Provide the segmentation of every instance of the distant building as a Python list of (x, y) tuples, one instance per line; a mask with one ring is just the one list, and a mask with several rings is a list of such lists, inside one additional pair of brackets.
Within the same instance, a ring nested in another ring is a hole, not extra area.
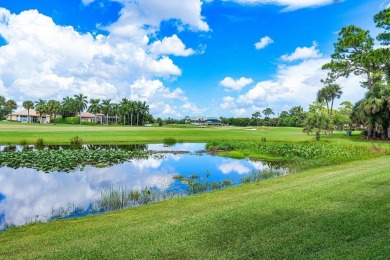
[[(6, 120), (11, 121), (28, 123), (26, 122), (39, 123), (50, 123), (51, 121), (50, 115), (46, 114), (43, 114), (42, 117), (33, 109), (30, 109), (29, 114), (28, 116), (28, 110), (17, 111), (17, 112), (7, 115)], [(94, 122), (98, 124), (106, 123), (107, 119), (105, 115), (101, 114), (95, 114), (97, 115), (87, 112), (81, 112), (81, 118), (79, 112), (76, 116), (76, 117), (80, 117), (82, 123), (83, 122)], [(109, 119), (113, 120), (116, 118), (111, 116)]]
[(100, 124), (104, 122), (105, 122), (105, 118), (107, 117), (102, 114), (95, 114), (87, 112), (81, 112), (81, 117), (79, 112), (76, 116), (77, 117), (80, 117), (81, 123), (82, 122), (91, 122), (95, 123)]
[(219, 118), (215, 117), (210, 117), (200, 116), (198, 117), (191, 117), (190, 122), (194, 125), (222, 125), (221, 120)]
[(18, 111), (14, 113), (7, 115), (6, 120), (10, 121), (23, 122), (28, 123), (26, 122), (40, 123), (38, 122), (46, 123), (50, 123), (50, 115), (44, 114), (41, 117), (40, 114), (38, 112), (33, 109), (30, 109), (28, 114), (28, 110), (26, 109), (27, 110)]

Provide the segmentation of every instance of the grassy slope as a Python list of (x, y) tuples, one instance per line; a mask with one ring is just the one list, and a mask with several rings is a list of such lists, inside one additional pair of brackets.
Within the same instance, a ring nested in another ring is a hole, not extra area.
[[(0, 123), (0, 144), (20, 144), (21, 140), (25, 140), (29, 143), (35, 143), (37, 138), (43, 138), (46, 144), (62, 144), (69, 143), (70, 138), (77, 136), (81, 137), (85, 143), (105, 143), (105, 144), (146, 142), (151, 143), (161, 143), (165, 137), (172, 137), (179, 141), (196, 142), (205, 142), (213, 140), (260, 140), (263, 136), (269, 141), (282, 141), (295, 142), (306, 141), (315, 139), (314, 135), (305, 135), (300, 128), (260, 128), (256, 131), (246, 130), (255, 128), (221, 127), (214, 127), (202, 128), (196, 127), (192, 128), (152, 127), (95, 126), (65, 125), (47, 125), (31, 124), (9, 123)], [(345, 132), (340, 132), (339, 134), (328, 136), (323, 135), (321, 140), (325, 140), (350, 143), (362, 142), (359, 132), (355, 132), (352, 138), (345, 136)]]
[(319, 257), (328, 259), (387, 258), (390, 254), (390, 216), (390, 180), (389, 167), (390, 157), (386, 156), (380, 158), (317, 169), (210, 193), (172, 200), (112, 213), (72, 220), (58, 221), (46, 224), (36, 224), (10, 230), (0, 235), (0, 258), (104, 258), (161, 258), (165, 259), (204, 258), (308, 258)]

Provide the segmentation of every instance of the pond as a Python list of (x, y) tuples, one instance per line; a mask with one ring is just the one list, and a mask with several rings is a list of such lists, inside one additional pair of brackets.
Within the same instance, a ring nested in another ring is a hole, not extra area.
[[(250, 177), (263, 172), (274, 172), (278, 175), (287, 173), (285, 169), (270, 171), (272, 167), (260, 161), (240, 160), (216, 156), (205, 152), (205, 144), (184, 143), (170, 146), (159, 144), (142, 145), (135, 148), (128, 147), (124, 149), (143, 149), (151, 151), (147, 157), (128, 160), (120, 163), (102, 168), (98, 168), (88, 165), (71, 172), (55, 171), (49, 173), (26, 167), (18, 168), (0, 167), (0, 229), (4, 229), (10, 226), (17, 226), (40, 221), (49, 221), (54, 219), (80, 216), (108, 211), (123, 207), (134, 206), (164, 199), (185, 196), (189, 194), (222, 188), (250, 181)], [(19, 146), (11, 150), (22, 150)], [(272, 177), (275, 175), (268, 175), (263, 177)], [(101, 147), (98, 149), (105, 149), (108, 147)], [(3, 151), (8, 149), (1, 147)]]

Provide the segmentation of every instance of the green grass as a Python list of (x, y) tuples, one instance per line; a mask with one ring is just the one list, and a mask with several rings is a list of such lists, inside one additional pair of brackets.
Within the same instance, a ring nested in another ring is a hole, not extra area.
[(387, 259), (390, 254), (390, 199), (389, 155), (380, 158), (320, 168), (214, 192), (161, 202), (98, 216), (91, 216), (79, 219), (57, 221), (45, 224), (40, 223), (8, 230), (0, 235), (0, 258), (22, 259), (26, 258), (73, 259), (85, 258), (92, 259), (111, 258), (120, 259), (225, 259), (304, 258), (341, 259)]
[[(286, 128), (258, 127), (256, 131), (250, 131), (253, 127), (244, 128), (242, 127), (174, 127), (170, 126), (162, 127), (99, 126), (67, 125), (49, 125), (12, 123), (0, 122), (0, 144), (19, 144), (24, 141), (31, 144), (35, 143), (38, 138), (42, 138), (46, 144), (69, 144), (72, 137), (77, 136), (82, 139), (84, 144), (109, 144), (132, 143), (162, 143), (165, 138), (173, 138), (182, 142), (203, 142), (219, 140), (260, 140), (265, 137), (268, 143), (276, 141), (285, 142), (302, 142), (315, 140), (314, 134), (310, 135), (304, 134), (300, 128)], [(362, 143), (371, 143), (361, 138), (360, 132), (353, 132), (353, 137), (346, 137), (345, 132), (337, 132), (333, 135), (321, 135), (321, 142)]]

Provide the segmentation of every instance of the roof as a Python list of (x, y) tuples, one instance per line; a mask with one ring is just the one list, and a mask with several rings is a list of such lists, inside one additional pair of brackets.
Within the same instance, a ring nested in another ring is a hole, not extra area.
[[(29, 116), (27, 115), (34, 116), (39, 116), (39, 114), (34, 109), (30, 109), (28, 113), (28, 110), (27, 109), (20, 111), (16, 111), (16, 112), (11, 114), (14, 116), (14, 115), (19, 116)], [(47, 115), (42, 115), (45, 116), (50, 116), (46, 114)]]
[[(97, 116), (99, 116), (92, 113), (86, 112), (81, 112), (81, 117), (84, 118), (95, 118)], [(79, 117), (80, 115), (80, 113), (79, 113), (75, 116)]]
[(191, 117), (191, 120), (198, 121), (203, 121), (212, 120), (216, 120), (220, 121), (220, 119), (216, 117), (211, 117), (201, 116), (197, 116), (195, 117)]

